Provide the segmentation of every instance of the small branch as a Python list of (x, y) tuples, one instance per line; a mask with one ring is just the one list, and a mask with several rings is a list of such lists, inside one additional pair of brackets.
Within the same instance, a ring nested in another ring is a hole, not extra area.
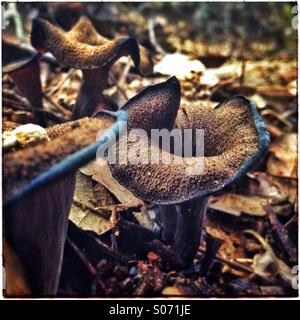
[[(127, 62), (127, 63), (124, 69), (122, 74), (119, 79), (118, 84), (119, 87), (122, 88), (123, 88), (126, 82), (127, 77), (132, 65), (132, 62), (129, 58)], [(127, 99), (128, 101), (128, 98)]]
[(96, 269), (89, 260), (82, 250), (68, 237), (67, 237), (66, 241), (72, 248), (79, 258), (83, 263), (93, 277), (94, 277), (97, 275), (97, 271)]
[(119, 84), (116, 79), (112, 73), (110, 73), (109, 76), (110, 79), (114, 84), (117, 88), (118, 90), (121, 94), (125, 100), (126, 102), (128, 99), (128, 97), (126, 93)]
[(113, 251), (109, 246), (104, 243), (99, 239), (88, 232), (86, 232), (85, 235), (94, 241), (100, 250), (106, 254), (107, 256), (124, 264), (127, 264), (129, 260), (129, 257), (126, 256), (117, 252)]
[(18, 10), (17, 9), (16, 3), (12, 2), (10, 3), (8, 3), (8, 7), (5, 11), (4, 15), (4, 19), (7, 20), (11, 18), (13, 19), (15, 28), (15, 32), (17, 37), (20, 42), (23, 42), (24, 38), (24, 32), (22, 20), (21, 16)]
[(106, 219), (109, 219), (112, 211), (110, 210), (106, 207), (99, 207), (95, 208), (87, 204), (83, 203), (77, 199), (75, 198), (74, 197), (73, 202), (74, 204), (78, 206), (84, 210), (86, 210), (86, 209)]
[(273, 227), (276, 234), (280, 241), (283, 248), (286, 252), (292, 263), (296, 263), (298, 255), (297, 254), (297, 249), (289, 237), (288, 233), (285, 229), (283, 225), (279, 222), (272, 207), (270, 206), (264, 206), (265, 209), (268, 213), (269, 220)]
[(149, 39), (151, 44), (158, 53), (165, 55), (168, 53), (161, 47), (156, 38), (155, 31), (155, 20), (152, 18), (151, 17), (148, 21), (148, 29)]
[(68, 119), (61, 115), (46, 110), (34, 108), (26, 104), (26, 105), (9, 99), (4, 97), (3, 100), (3, 104), (13, 109), (31, 112), (35, 113), (39, 113), (43, 114), (49, 118), (59, 123), (63, 123), (67, 121), (68, 121)]
[(82, 202), (75, 198), (74, 197), (73, 201), (75, 204), (83, 209), (87, 209), (92, 212), (101, 216), (106, 219), (109, 219), (113, 211), (117, 213), (128, 212), (132, 212), (139, 211), (140, 207), (141, 206), (127, 206), (123, 204), (120, 204), (102, 207), (93, 207), (87, 204)]
[(12, 100), (25, 105), (27, 106), (27, 105), (29, 106), (27, 99), (14, 90), (7, 89), (3, 88), (2, 90), (2, 94), (3, 98), (11, 99)]
[(48, 92), (48, 95), (51, 96), (60, 89), (67, 80), (74, 74), (75, 70), (76, 69), (70, 69), (60, 82), (53, 88), (51, 88), (53, 89), (49, 91), (51, 92)]
[[(232, 268), (248, 273), (253, 273), (253, 270), (250, 268), (233, 261), (227, 260), (227, 259), (220, 256), (221, 255), (216, 254), (215, 258), (214, 259), (225, 264), (226, 264)], [(199, 251), (205, 254), (205, 250), (201, 248), (200, 247)]]

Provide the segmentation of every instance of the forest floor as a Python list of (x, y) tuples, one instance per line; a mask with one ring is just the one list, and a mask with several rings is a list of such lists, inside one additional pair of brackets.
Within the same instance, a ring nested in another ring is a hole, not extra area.
[[(180, 23), (165, 29), (163, 34), (151, 29), (152, 41), (148, 38), (150, 25), (143, 27), (141, 41), (151, 47), (155, 63), (154, 73), (149, 77), (143, 78), (134, 71), (129, 58), (124, 57), (112, 67), (105, 95), (109, 102), (120, 107), (145, 86), (163, 81), (174, 75), (180, 80), (182, 91), (182, 104), (208, 103), (215, 105), (239, 93), (246, 95), (254, 101), (270, 132), (271, 143), (267, 153), (254, 170), (250, 172), (238, 183), (211, 197), (205, 220), (201, 244), (193, 265), (188, 269), (176, 271), (171, 262), (172, 253), (156, 239), (156, 235), (153, 231), (158, 209), (135, 198), (129, 191), (120, 189), (104, 165), (102, 173), (94, 172), (91, 164), (78, 172), (75, 194), (70, 216), (70, 223), (65, 251), (59, 292), (59, 296), (223, 296), (297, 296), (298, 292), (293, 287), (297, 271), (295, 267), (298, 263), (298, 235), (297, 154), (297, 60), (280, 54), (272, 58), (256, 59), (248, 55), (242, 59), (222, 49), (224, 44), (204, 50), (204, 45), (192, 40), (182, 41)], [(42, 75), (45, 109), (47, 113), (48, 126), (69, 120), (82, 77), (80, 71), (42, 63)], [(32, 122), (33, 115), (25, 100), (16, 93), (16, 89), (9, 78), (3, 77), (3, 119), (25, 124)], [(214, 256), (208, 257), (206, 252), (215, 252)], [(108, 20), (103, 26), (110, 25)], [(105, 28), (104, 33), (111, 33)]]

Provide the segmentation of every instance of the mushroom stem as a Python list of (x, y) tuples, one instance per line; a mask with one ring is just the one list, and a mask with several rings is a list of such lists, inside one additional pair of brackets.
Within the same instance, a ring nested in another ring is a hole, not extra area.
[(18, 70), (13, 71), (9, 74), (20, 91), (27, 99), (30, 102), (31, 106), (37, 110), (34, 113), (37, 123), (43, 126), (46, 126), (46, 122), (43, 114), (37, 111), (43, 110), (42, 93), (41, 83), (40, 78), (40, 68), (37, 59), (34, 59), (26, 68), (22, 68)]
[(206, 211), (208, 198), (204, 197), (189, 202), (185, 202), (176, 206), (177, 216), (176, 226), (173, 245), (172, 244), (173, 249), (176, 253), (182, 260), (185, 264), (187, 266), (192, 263), (200, 244), (202, 228), (204, 216)]
[(100, 111), (105, 109), (105, 102), (103, 92), (106, 86), (107, 82), (108, 74), (110, 66), (106, 66), (99, 69), (87, 70), (82, 70), (83, 74), (83, 80), (81, 85), (79, 94), (78, 94), (72, 115), (72, 120), (76, 120), (87, 116), (91, 116)]
[(160, 221), (161, 219), (162, 229), (161, 240), (166, 244), (172, 244), (174, 240), (174, 231), (176, 228), (177, 213), (175, 205), (161, 205), (159, 207), (161, 215)]

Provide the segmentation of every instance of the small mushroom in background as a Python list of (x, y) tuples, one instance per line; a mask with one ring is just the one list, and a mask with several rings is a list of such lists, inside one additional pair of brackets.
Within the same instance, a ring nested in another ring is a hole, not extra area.
[[(109, 163), (112, 174), (116, 180), (140, 198), (159, 205), (161, 208), (163, 227), (162, 239), (170, 245), (187, 266), (192, 263), (199, 246), (201, 236), (202, 224), (207, 205), (208, 196), (213, 193), (219, 191), (232, 182), (236, 181), (253, 167), (264, 153), (269, 143), (269, 134), (253, 103), (243, 96), (236, 96), (214, 108), (206, 107), (202, 105), (181, 107), (178, 111), (180, 100), (180, 84), (174, 76), (167, 81), (147, 88), (128, 101), (122, 109), (128, 111), (128, 125), (129, 131), (136, 128), (146, 130), (149, 137), (151, 129), (157, 128), (170, 130), (175, 127), (179, 129), (192, 129), (194, 134), (197, 129), (204, 129), (204, 155), (200, 156), (182, 157), (183, 154), (166, 151), (162, 146), (140, 137), (137, 163), (130, 163), (130, 158), (124, 163)], [(134, 141), (123, 144), (119, 141), (115, 146), (116, 153), (123, 156), (130, 154)], [(152, 154), (159, 155), (159, 162), (151, 163)], [(193, 151), (197, 141), (193, 137)], [(204, 165), (199, 167), (192, 165), (200, 163)]]
[[(14, 278), (14, 270), (10, 270), (11, 257), (4, 256), (5, 271), (8, 275), (5, 280), (12, 283), (6, 283), (6, 295), (17, 296), (24, 294), (43, 296), (56, 295), (60, 273), (68, 222), (68, 216), (72, 201), (74, 191), (76, 170), (93, 159), (101, 141), (95, 142), (96, 137), (99, 138), (99, 130), (107, 129), (116, 124), (114, 117), (106, 116), (99, 118), (86, 118), (62, 124), (46, 129), (48, 138), (33, 146), (29, 144), (21, 149), (5, 151), (3, 155), (3, 170), (4, 234), (10, 250), (4, 250), (8, 254), (12, 251), (19, 261), (24, 272), (18, 274), (23, 274), (27, 277), (20, 282), (28, 284), (30, 290), (18, 291), (18, 285), (15, 281), (19, 280)], [(17, 127), (20, 132), (24, 126)], [(111, 130), (118, 130), (114, 126)]]
[[(4, 74), (8, 74), (12, 79), (14, 83), (20, 91), (23, 96), (28, 100), (32, 107), (38, 110), (43, 110), (42, 93), (40, 75), (39, 56), (38, 52), (33, 49), (16, 45), (3, 40), (2, 45), (3, 54), (2, 55), (2, 69)], [(35, 117), (38, 124), (45, 126), (46, 124), (42, 113), (37, 111)]]
[(106, 108), (103, 92), (107, 84), (108, 74), (112, 66), (121, 56), (130, 55), (138, 71), (145, 75), (151, 73), (153, 68), (153, 63), (145, 48), (139, 47), (135, 39), (128, 37), (122, 37), (111, 40), (105, 38), (98, 34), (91, 23), (87, 18), (83, 17), (78, 22), (69, 32), (65, 32), (55, 26), (46, 20), (38, 19), (33, 20), (31, 35), (31, 43), (40, 52), (49, 51), (57, 60), (62, 65), (83, 70), (83, 78), (80, 90), (72, 114), (72, 119), (78, 119), (87, 116), (91, 116), (97, 112)]

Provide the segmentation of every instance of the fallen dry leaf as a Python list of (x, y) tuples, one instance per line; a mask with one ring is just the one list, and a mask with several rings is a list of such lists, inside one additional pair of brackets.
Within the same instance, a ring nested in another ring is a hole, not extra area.
[(175, 286), (168, 286), (170, 287), (165, 287), (162, 292), (162, 295), (167, 296), (185, 296), (185, 294), (186, 294), (184, 290), (179, 287)]
[(271, 145), (269, 149), (270, 153), (271, 153), (268, 159), (267, 164), (267, 173), (271, 175), (280, 177), (297, 178), (295, 167), (297, 162), (297, 142), (298, 138), (296, 133), (288, 133), (281, 136), (274, 141)]
[[(224, 241), (217, 252), (220, 256), (229, 260), (234, 260), (242, 258), (246, 256), (246, 254), (242, 245), (242, 239), (239, 233), (230, 230), (226, 228), (221, 227), (216, 223), (209, 221), (205, 228), (207, 233), (211, 235), (216, 238), (220, 239)], [(241, 271), (231, 269), (231, 273), (232, 272), (239, 275), (245, 274)], [(228, 271), (230, 268), (228, 266)]]
[(75, 190), (74, 199), (70, 212), (69, 219), (78, 227), (84, 230), (94, 231), (99, 234), (101, 234), (109, 230), (113, 227), (109, 219), (98, 213), (96, 209), (95, 209), (93, 189), (92, 186), (92, 179), (78, 172), (76, 180), (76, 186)]
[(101, 159), (97, 159), (97, 160), (84, 167), (82, 170), (87, 174), (92, 176), (92, 179), (100, 183), (114, 195), (122, 204), (127, 205), (132, 207), (134, 206), (141, 207), (141, 212), (133, 213), (141, 225), (149, 229), (153, 229), (153, 223), (148, 214), (148, 210), (144, 202), (136, 197), (127, 189), (120, 184), (113, 178), (106, 161)]
[[(154, 70), (156, 72), (164, 75), (175, 76), (181, 80), (188, 79), (192, 77), (193, 73), (203, 73), (205, 70), (205, 66), (198, 60), (193, 60), (188, 56), (183, 54), (177, 53), (172, 54), (168, 54), (159, 62), (155, 65)], [(176, 68), (173, 67), (176, 66)]]
[(236, 216), (240, 216), (243, 212), (249, 215), (258, 216), (265, 216), (266, 212), (263, 207), (268, 204), (268, 199), (263, 197), (255, 196), (246, 196), (238, 194), (228, 193), (222, 195), (214, 196), (210, 197), (208, 206), (213, 209), (228, 213)]
[(260, 276), (268, 280), (273, 279), (276, 275), (280, 275), (283, 280), (291, 286), (292, 281), (295, 276), (292, 271), (291, 268), (276, 256), (271, 246), (256, 232), (252, 230), (246, 230), (245, 233), (249, 234), (256, 238), (260, 242), (263, 247), (265, 251), (263, 254), (256, 254), (254, 257), (252, 266), (255, 273)]

